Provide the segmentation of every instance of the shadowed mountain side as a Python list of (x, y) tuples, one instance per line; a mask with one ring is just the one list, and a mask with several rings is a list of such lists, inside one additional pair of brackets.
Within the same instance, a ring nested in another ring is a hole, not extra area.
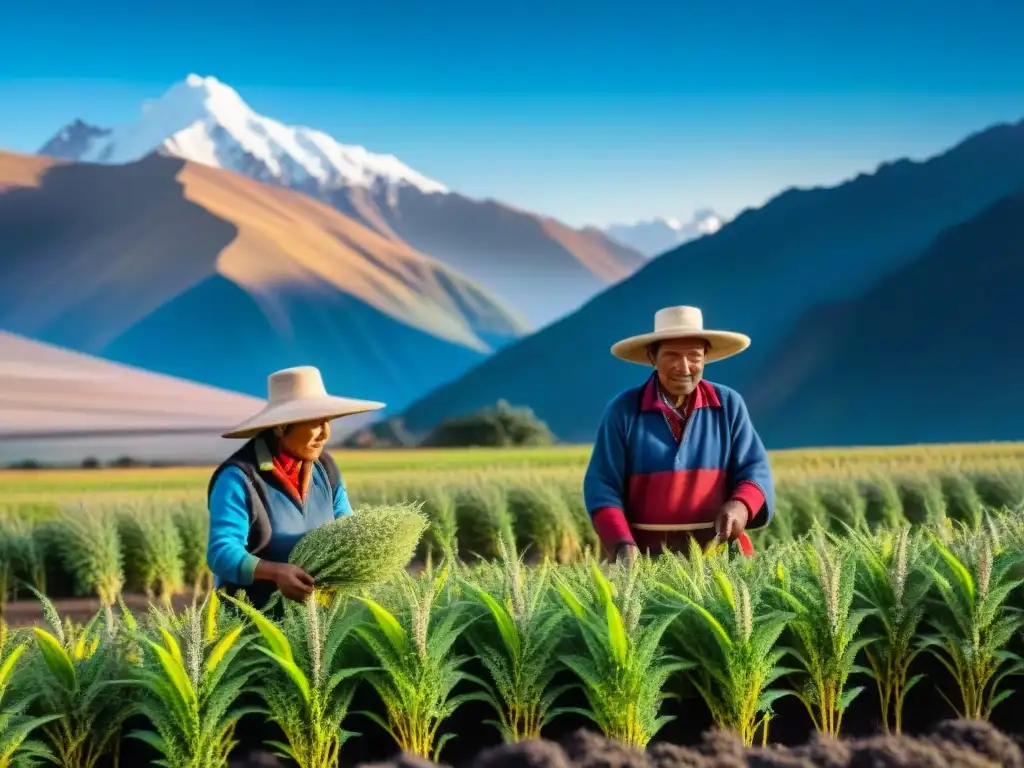
[[(320, 367), (328, 387), (340, 395), (385, 401), (390, 409), (401, 408), (426, 388), (443, 383), (452, 371), (464, 371), (481, 358), (478, 352), (459, 345), (447, 343), (400, 322), (329, 286), (277, 286), (272, 293), (259, 294), (247, 291), (222, 276), (215, 275), (173, 299), (114, 340), (104, 351), (112, 358), (176, 376), (189, 375), (216, 386), (262, 396), (266, 390), (266, 376), (275, 369), (311, 363)], [(216, 307), (221, 320), (209, 317), (209, 307)]]
[(1020, 357), (1024, 318), (1020, 287), (1024, 280), (1024, 191), (1002, 200), (972, 220), (947, 231), (913, 263), (892, 274), (852, 301), (811, 311), (757, 378), (746, 400), (765, 440), (780, 448), (820, 444), (839, 445), (1000, 440), (1019, 440), (1024, 433), (1024, 416), (1018, 400), (1024, 388), (1024, 364)]
[(451, 415), (469, 412), (502, 399), (532, 408), (563, 441), (590, 442), (607, 401), (618, 392), (643, 380), (646, 369), (613, 359), (608, 348), (621, 337), (650, 330), (656, 309), (677, 303), (701, 306), (707, 326), (747, 332), (754, 339), (751, 348), (737, 357), (708, 366), (707, 378), (748, 391), (801, 316), (817, 303), (850, 299), (886, 274), (908, 263), (943, 230), (970, 218), (1024, 183), (1024, 123), (997, 126), (971, 137), (949, 151), (924, 162), (898, 161), (834, 188), (784, 192), (759, 209), (745, 212), (718, 232), (656, 258), (632, 276), (603, 292), (575, 313), (502, 350), (459, 379), (416, 401), (402, 416), (409, 430), (422, 431)]
[(458, 270), (503, 297), (537, 328), (576, 308), (598, 292), (628, 276), (647, 261), (642, 255), (611, 240), (596, 230), (576, 231), (559, 222), (515, 209), (492, 200), (474, 200), (458, 194), (429, 194), (413, 187), (383, 189), (346, 188), (332, 193), (331, 200), (335, 207), (388, 237), (396, 238)]
[[(36, 187), (9, 188), (0, 198), (0, 232), (4, 241), (0, 269), (0, 328), (91, 354), (101, 354), (109, 343), (171, 298), (191, 288), (216, 271), (218, 255), (237, 237), (237, 228), (184, 198), (184, 188), (175, 179), (185, 162), (169, 158), (154, 158), (138, 163), (114, 167), (55, 164), (40, 175)], [(5, 179), (18, 164), (16, 156), (4, 155), (0, 171)]]
[[(125, 165), (53, 164), (44, 174), (18, 156), (0, 154), (0, 179), (28, 185), (0, 193), (0, 231), (5, 239), (0, 268), (0, 327), (35, 338), (115, 360), (263, 396), (266, 375), (283, 361), (319, 365), (333, 387), (355, 386), (365, 394), (399, 408), (415, 396), (460, 374), (496, 347), (525, 332), (527, 327), (486, 290), (436, 261), (378, 235), (321, 202), (231, 173), (156, 155)], [(247, 350), (227, 366), (234, 350)]]

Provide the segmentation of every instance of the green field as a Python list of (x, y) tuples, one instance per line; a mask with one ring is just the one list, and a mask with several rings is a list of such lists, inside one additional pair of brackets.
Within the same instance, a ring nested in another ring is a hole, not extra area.
[[(99, 577), (75, 574), (79, 549), (94, 545), (108, 553), (95, 555), (121, 574), (126, 589), (135, 592), (178, 592), (205, 579), (206, 487), (210, 467), (76, 470), (11, 470), (0, 473), (0, 598), (11, 597), (16, 580), (43, 585), (61, 583), (74, 595), (95, 595)], [(336, 453), (355, 507), (408, 500), (421, 503), (431, 523), (417, 555), (435, 558), (451, 546), (465, 559), (495, 557), (502, 537), (512, 537), (529, 556), (571, 563), (599, 545), (582, 500), (581, 483), (590, 448), (572, 447), (559, 449), (360, 451)], [(914, 524), (935, 523), (949, 518), (977, 526), (988, 510), (1016, 509), (1024, 503), (1024, 444), (1012, 443), (772, 452), (777, 498), (775, 521), (766, 530), (751, 532), (756, 548), (802, 535), (821, 523), (827, 530), (842, 531), (845, 525), (871, 530), (905, 520)]]
[[(424, 449), (332, 452), (350, 488), (391, 479), (401, 482), (426, 476), (445, 479), (479, 473), (507, 475), (529, 471), (581, 477), (590, 453), (590, 446), (561, 446), (550, 448), (494, 449)], [(981, 443), (965, 444), (853, 448), (824, 448), (769, 452), (778, 480), (854, 475), (877, 471), (913, 471), (921, 469), (977, 470), (1024, 465), (1024, 443)], [(212, 467), (165, 468), (0, 470), (0, 501), (9, 504), (101, 494), (182, 492), (203, 495)]]
[[(270, 745), (304, 768), (337, 768), (361, 753), (375, 764), (398, 751), (445, 762), (451, 751), (567, 734), (584, 723), (622, 747), (642, 750), (656, 739), (686, 743), (672, 723), (715, 725), (736, 740), (739, 749), (776, 740), (780, 732), (814, 733), (833, 738), (874, 727), (900, 734), (906, 714), (931, 725), (952, 716), (984, 722), (1007, 696), (1020, 693), (1024, 517), (1004, 512), (979, 529), (938, 524), (884, 528), (876, 533), (769, 546), (758, 558), (729, 558), (724, 550), (640, 560), (631, 568), (585, 560), (523, 568), (514, 557), (473, 565), (449, 561), (414, 576), (399, 569), (357, 591), (319, 594), (304, 605), (293, 603), (276, 619), (211, 593), (205, 603), (177, 612), (165, 603), (137, 616), (119, 609), (121, 586), (114, 528), (90, 513), (59, 533), (79, 536), (77, 568), (94, 581), (103, 601), (90, 623), (59, 623), (51, 609), (49, 626), (0, 632), (0, 682), (16, 712), (2, 749), (49, 749), (60, 768), (94, 767), (101, 756), (117, 753), (123, 765), (144, 765), (156, 757), (181, 768), (215, 768), (227, 765), (229, 755)], [(169, 550), (160, 545), (134, 553), (131, 567), (167, 568)], [(905, 759), (898, 762), (771, 762), (764, 765), (918, 765)], [(961, 755), (929, 765), (996, 765), (982, 760), (966, 763)], [(671, 765), (712, 764), (694, 757)], [(340, 559), (352, 557), (338, 538)], [(681, 697), (680, 708), (670, 709), (669, 697)], [(244, 706), (244, 696), (266, 706)]]
[[(457, 679), (457, 665), (474, 656), (473, 684), (460, 690), (489, 697), (508, 738), (536, 735), (540, 720), (560, 707), (551, 700), (524, 713), (519, 704), (576, 683), (560, 702), (592, 716), (607, 737), (639, 748), (661, 733), (662, 691), (689, 691), (684, 715), (731, 730), (747, 745), (794, 726), (838, 736), (852, 716), (899, 729), (904, 708), (932, 722), (955, 713), (984, 720), (1001, 697), (993, 682), (1002, 671), (1024, 674), (1019, 638), (1024, 614), (1003, 609), (1024, 607), (1024, 444), (986, 444), (772, 453), (778, 499), (774, 525), (753, 534), (757, 558), (729, 558), (717, 554), (646, 561), (633, 573), (588, 558), (597, 543), (579, 491), (589, 449), (353, 452), (337, 454), (356, 507), (416, 500), (430, 522), (417, 550), (429, 569), (418, 577), (404, 572), (366, 593), (376, 602), (346, 601), (338, 614), (296, 605), (278, 626), (217, 610), (174, 613), (168, 606), (207, 594), (205, 485), (211, 468), (5, 471), (0, 476), (0, 599), (37, 599), (25, 585), (53, 598), (95, 596), (98, 624), (52, 624), (49, 634), (11, 629), (5, 651), (0, 620), (0, 656), (22, 647), (16, 679), (28, 690), (50, 691), (37, 715), (65, 715), (106, 680), (138, 678), (139, 685), (76, 712), (75, 733), (43, 728), (38, 735), (54, 749), (71, 749), (61, 766), (84, 765), (79, 744), (108, 754), (122, 736), (112, 732), (103, 745), (74, 738), (94, 731), (90, 719), (145, 714), (161, 720), (160, 738), (145, 743), (178, 753), (174, 765), (222, 765), (193, 759), (198, 749), (230, 747), (230, 736), (199, 711), (206, 747), (175, 703), (210, 683), (213, 663), (232, 664), (228, 679), (241, 685), (257, 665), (272, 711), (289, 729), (276, 737), (294, 751), (330, 743), (342, 719), (360, 732), (353, 745), (382, 760), (396, 746), (426, 756), (445, 744), (435, 727), (447, 721), (459, 739), (500, 740), (501, 732), (481, 733), (478, 715), (460, 724), (446, 694), (424, 708), (433, 691), (415, 687)], [(329, 675), (351, 676), (369, 716), (341, 704), (327, 721), (310, 709), (304, 691), (337, 703), (322, 683)], [(134, 619), (116, 609), (121, 599), (134, 593), (168, 609)], [(506, 542), (550, 570), (500, 562)], [(799, 703), (788, 709), (772, 703), (781, 690), (804, 692)], [(266, 736), (266, 724), (238, 733), (252, 747)], [(508, 678), (509, 665), (538, 664), (537, 671)], [(375, 676), (344, 672), (352, 665), (384, 667)], [(742, 701), (723, 694), (722, 681), (742, 687)], [(437, 583), (429, 568), (454, 550)], [(338, 763), (306, 756), (305, 766), (327, 768)], [(854, 695), (864, 709), (846, 716)], [(529, 691), (506, 680), (535, 681)], [(922, 683), (905, 703), (911, 680)], [(471, 630), (458, 630), (475, 615)]]

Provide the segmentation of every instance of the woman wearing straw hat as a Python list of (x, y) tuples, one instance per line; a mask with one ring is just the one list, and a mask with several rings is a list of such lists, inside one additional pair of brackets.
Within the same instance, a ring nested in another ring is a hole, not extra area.
[(751, 422), (743, 398), (732, 389), (703, 380), (704, 364), (736, 355), (748, 348), (751, 339), (739, 333), (704, 329), (701, 309), (685, 306), (663, 308), (654, 315), (654, 331), (624, 339), (610, 349), (618, 359), (655, 368), (645, 383), (618, 394), (605, 409), (584, 481), (585, 502), (604, 549), (618, 559), (631, 561), (639, 551), (688, 551), (692, 539), (704, 546), (712, 540), (737, 541), (744, 555), (754, 553), (745, 531), (768, 525), (774, 513), (774, 483), (766, 451)]
[(254, 606), (263, 608), (276, 590), (291, 600), (304, 601), (312, 591), (313, 579), (300, 568), (287, 562), (293, 546), (309, 531), (352, 511), (338, 468), (324, 448), (331, 435), (330, 421), (343, 416), (382, 409), (383, 403), (331, 396), (326, 391), (318, 368), (303, 366), (274, 372), (268, 378), (269, 402), (259, 413), (222, 435), (247, 441), (214, 471), (207, 490), (210, 518), (207, 559), (217, 585), (230, 593), (244, 592)]

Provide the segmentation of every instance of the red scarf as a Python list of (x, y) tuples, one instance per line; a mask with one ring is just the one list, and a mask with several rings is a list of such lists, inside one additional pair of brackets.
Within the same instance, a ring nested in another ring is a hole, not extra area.
[(279, 444), (273, 456), (273, 474), (280, 482), (283, 488), (287, 492), (297, 501), (301, 504), (307, 495), (311, 474), (311, 463), (292, 457)]

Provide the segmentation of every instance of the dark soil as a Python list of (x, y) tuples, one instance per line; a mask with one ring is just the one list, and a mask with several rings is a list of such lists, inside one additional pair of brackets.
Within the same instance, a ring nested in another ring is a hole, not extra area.
[[(916, 737), (873, 736), (840, 740), (816, 739), (796, 748), (779, 746), (746, 748), (733, 735), (711, 730), (695, 746), (683, 747), (663, 742), (652, 744), (646, 752), (631, 750), (592, 732), (578, 729), (559, 740), (541, 740), (488, 748), (458, 766), (484, 768), (812, 768), (1024, 768), (1024, 755), (1015, 740), (987, 724), (961, 720), (942, 721), (928, 734)], [(389, 761), (357, 763), (364, 768), (437, 768), (436, 764), (415, 756), (399, 755)], [(255, 753), (231, 764), (231, 768), (274, 768), (285, 765), (268, 753)]]

